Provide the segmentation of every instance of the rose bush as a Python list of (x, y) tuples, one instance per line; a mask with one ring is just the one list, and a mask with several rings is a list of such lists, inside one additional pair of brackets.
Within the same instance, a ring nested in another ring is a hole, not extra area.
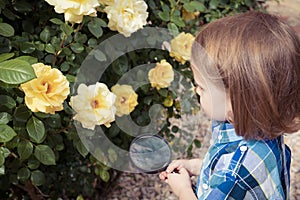
[[(182, 147), (178, 135), (189, 135), (172, 120), (181, 119), (182, 115), (196, 114), (198, 106), (197, 99), (193, 98), (192, 74), (189, 68), (190, 48), (195, 35), (200, 26), (221, 17), (253, 9), (262, 9), (261, 1), (245, 1), (197, 0), (98, 0), (37, 0), (33, 2), (29, 0), (0, 0), (0, 157), (0, 199), (18, 199), (75, 198), (81, 195), (91, 198), (104, 194), (105, 188), (118, 172), (109, 167), (120, 162), (120, 157), (116, 150), (105, 146), (86, 148), (95, 139), (103, 140), (107, 138), (118, 148), (126, 150), (134, 137), (131, 133), (141, 129), (147, 132), (152, 128), (154, 119), (158, 127), (155, 131), (170, 141), (174, 151)], [(188, 146), (182, 150), (188, 154), (193, 146), (199, 146), (199, 142), (193, 137)], [(126, 123), (129, 117), (132, 123)], [(92, 58), (95, 63), (89, 63)], [(91, 140), (84, 141), (83, 137)], [(104, 135), (98, 133), (102, 131)]]

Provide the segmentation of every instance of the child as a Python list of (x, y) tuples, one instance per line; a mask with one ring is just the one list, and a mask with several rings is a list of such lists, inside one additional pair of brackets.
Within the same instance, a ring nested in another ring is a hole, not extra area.
[[(300, 41), (295, 32), (287, 25), (274, 16), (254, 11), (220, 19), (207, 25), (197, 36), (192, 48), (191, 66), (194, 76), (196, 87), (196, 91), (200, 96), (201, 105), (206, 114), (213, 119), (211, 147), (204, 159), (200, 170), (201, 161), (198, 159), (173, 161), (166, 170), (159, 175), (161, 179), (168, 183), (173, 191), (181, 200), (206, 199), (213, 200), (234, 199), (238, 200), (245, 199), (255, 200), (272, 199), (289, 199), (289, 191), (290, 151), (283, 141), (283, 134), (295, 132), (300, 129)], [(193, 191), (190, 176), (199, 175), (196, 191)], [(172, 173), (175, 169), (178, 173)]]

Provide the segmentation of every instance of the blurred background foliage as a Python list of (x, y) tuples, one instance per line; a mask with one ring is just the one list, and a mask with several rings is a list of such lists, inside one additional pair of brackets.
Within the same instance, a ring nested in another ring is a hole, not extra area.
[[(73, 89), (80, 66), (89, 53), (103, 41), (117, 33), (108, 29), (108, 20), (105, 12), (97, 12), (97, 17), (85, 16), (81, 24), (73, 24), (64, 22), (64, 16), (55, 12), (52, 6), (42, 0), (0, 0), (0, 199), (40, 199), (76, 198), (80, 195), (92, 198), (105, 193), (105, 189), (117, 176), (118, 172), (106, 166), (90, 155), (80, 140), (72, 120), (73, 112), (68, 103), (69, 99), (64, 102), (64, 109), (54, 114), (46, 114), (29, 110), (24, 103), (24, 93), (19, 89), (19, 85), (35, 77), (31, 64), (41, 62), (58, 69), (66, 76), (71, 85), (71, 94), (75, 94)], [(170, 38), (182, 32), (187, 32), (195, 35), (201, 26), (222, 17), (254, 9), (263, 10), (263, 1), (243, 0), (146, 0), (149, 14), (146, 26), (166, 28), (171, 32)], [(167, 112), (166, 125), (160, 130), (160, 134), (170, 140), (181, 128), (172, 124), (172, 118), (180, 119), (182, 112), (192, 113), (198, 110), (194, 107), (197, 102), (179, 102), (177, 95), (168, 89), (154, 90), (148, 84), (136, 90), (139, 96), (139, 104), (130, 115), (139, 126), (146, 126), (149, 122), (148, 110), (154, 104), (161, 104)], [(185, 87), (191, 87), (192, 77), (188, 62), (183, 65), (170, 58), (168, 50), (149, 49), (147, 50), (130, 52), (118, 58), (105, 72), (100, 81), (106, 83), (109, 88), (114, 85), (123, 74), (138, 65), (150, 62), (154, 63), (162, 59), (167, 59), (174, 69), (186, 78), (180, 82)], [(114, 143), (122, 148), (127, 149), (133, 138), (118, 128), (113, 122), (110, 128), (103, 127), (104, 132)], [(156, 42), (163, 43), (156, 37), (150, 34), (144, 37), (146, 43), (152, 44)], [(186, 149), (189, 156), (193, 146), (200, 147), (200, 142), (196, 140)], [(107, 159), (114, 160), (114, 152), (105, 152)], [(106, 60), (104, 51), (97, 54), (99, 60)], [(10, 73), (6, 69), (13, 66), (18, 73)], [(148, 76), (141, 72), (140, 77)]]

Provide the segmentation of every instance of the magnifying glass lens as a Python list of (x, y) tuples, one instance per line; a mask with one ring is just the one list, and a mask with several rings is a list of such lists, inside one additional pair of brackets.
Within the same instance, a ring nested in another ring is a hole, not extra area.
[(148, 173), (156, 173), (162, 171), (167, 167), (171, 160), (172, 156), (170, 147), (166, 141), (162, 138), (158, 136), (154, 136), (153, 135), (149, 136), (142, 136), (135, 139), (132, 143), (130, 147), (130, 157), (133, 164), (139, 169), (143, 172)]

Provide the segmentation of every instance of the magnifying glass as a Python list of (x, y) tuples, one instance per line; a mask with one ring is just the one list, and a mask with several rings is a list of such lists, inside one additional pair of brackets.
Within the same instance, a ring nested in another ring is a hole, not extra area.
[(135, 138), (130, 145), (129, 154), (131, 161), (135, 168), (144, 173), (152, 174), (157, 173), (164, 171), (172, 160), (172, 152), (170, 147), (167, 141), (161, 137), (157, 135), (142, 135)]

